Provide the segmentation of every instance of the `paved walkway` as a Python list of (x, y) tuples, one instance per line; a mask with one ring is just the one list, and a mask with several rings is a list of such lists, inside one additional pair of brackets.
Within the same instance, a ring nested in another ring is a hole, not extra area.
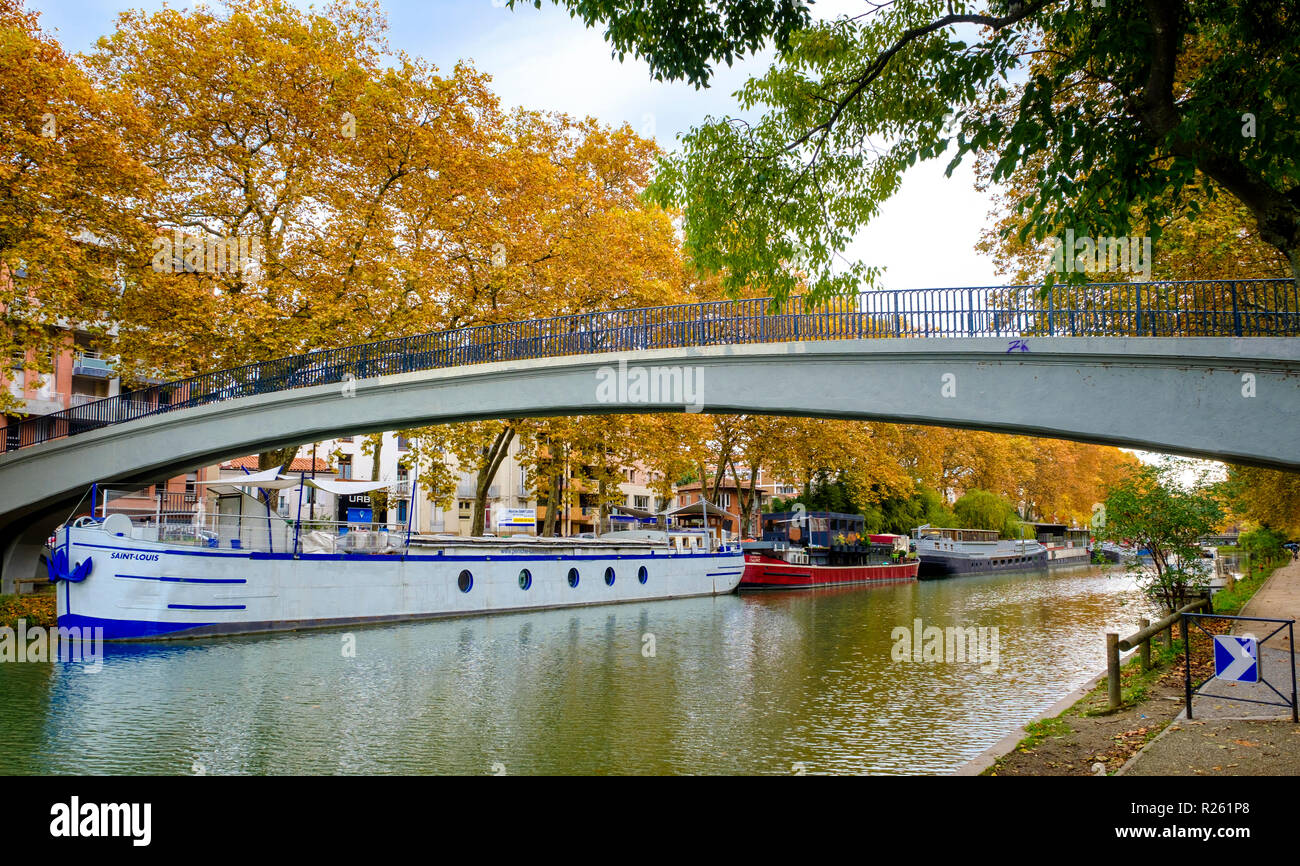
[[(1292, 722), (1290, 706), (1268, 706), (1234, 699), (1289, 701), (1292, 693), (1292, 667), (1294, 660), (1285, 629), (1259, 648), (1259, 673), (1282, 697), (1263, 684), (1209, 682), (1193, 702), (1193, 719), (1188, 721), (1184, 710), (1170, 726), (1127, 763), (1119, 772), (1125, 775), (1300, 775), (1300, 726)], [(1246, 606), (1241, 616), (1300, 619), (1300, 563), (1294, 562), (1276, 571)], [(1237, 623), (1236, 634), (1250, 633), (1261, 639), (1276, 626), (1265, 623)]]

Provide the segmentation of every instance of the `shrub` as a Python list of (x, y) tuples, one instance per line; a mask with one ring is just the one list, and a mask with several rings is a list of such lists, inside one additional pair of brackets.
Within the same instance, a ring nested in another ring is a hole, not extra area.
[(51, 627), (57, 625), (56, 598), (53, 594), (43, 594), (39, 595), (0, 595), (0, 627), (17, 628), (18, 620), (23, 619), (28, 627), (37, 626)]

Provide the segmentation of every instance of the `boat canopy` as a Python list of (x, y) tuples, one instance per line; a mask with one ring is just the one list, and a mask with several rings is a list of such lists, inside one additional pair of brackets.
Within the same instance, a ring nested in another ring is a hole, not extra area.
[(315, 479), (281, 475), (280, 469), (276, 468), (239, 477), (200, 482), (213, 492), (220, 494), (235, 494), (249, 488), (276, 489), (285, 489), (297, 487), (301, 484), (319, 489), (332, 494), (341, 496), (361, 494), (392, 486), (393, 482), (387, 481), (357, 481), (323, 478)]

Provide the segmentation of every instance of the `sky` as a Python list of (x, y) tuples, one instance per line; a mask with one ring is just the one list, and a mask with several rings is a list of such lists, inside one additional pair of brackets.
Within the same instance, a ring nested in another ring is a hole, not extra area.
[[(733, 93), (749, 76), (764, 71), (771, 56), (761, 55), (719, 70), (710, 88), (697, 90), (689, 84), (654, 82), (643, 61), (613, 59), (599, 29), (590, 29), (547, 1), (540, 10), (526, 4), (515, 10), (505, 8), (504, 0), (381, 0), (390, 25), (389, 46), (427, 59), (446, 71), (463, 59), (492, 76), (493, 88), (504, 104), (592, 117), (612, 125), (627, 123), (641, 135), (655, 139), (665, 150), (675, 150), (677, 137), (708, 116), (738, 115)], [(957, 287), (1004, 284), (989, 258), (974, 251), (991, 206), (989, 195), (975, 191), (969, 164), (961, 166), (951, 179), (943, 177), (944, 159), (920, 164), (909, 171), (899, 192), (885, 204), (879, 216), (855, 238), (845, 256), (885, 268), (882, 288)], [(111, 32), (118, 13), (128, 9), (155, 10), (164, 4), (158, 0), (28, 0), (28, 7), (41, 13), (40, 24), (72, 52), (90, 51), (96, 39)], [(831, 16), (848, 9), (860, 11), (861, 3), (850, 0), (823, 0), (815, 6), (819, 14)], [(173, 0), (167, 5), (182, 9), (194, 4)]]

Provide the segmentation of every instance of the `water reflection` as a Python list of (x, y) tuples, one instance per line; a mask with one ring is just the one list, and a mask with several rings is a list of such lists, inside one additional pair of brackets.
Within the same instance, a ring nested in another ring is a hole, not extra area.
[[(949, 772), (1086, 680), (1102, 667), (1102, 635), (1109, 627), (1128, 631), (1143, 614), (1138, 594), (1122, 572), (1087, 569), (1055, 574), (986, 576), (868, 588), (757, 594), (521, 614), (354, 630), (356, 657), (346, 657), (344, 632), (332, 631), (193, 643), (109, 646), (101, 673), (88, 674), (77, 665), (0, 665), (0, 773), (203, 773), (215, 774), (487, 773), (499, 762), (511, 773), (787, 773), (799, 762), (811, 773)], [(891, 632), (920, 618), (925, 625), (998, 627), (999, 665), (893, 662)], [(653, 656), (642, 651), (653, 634)]]

